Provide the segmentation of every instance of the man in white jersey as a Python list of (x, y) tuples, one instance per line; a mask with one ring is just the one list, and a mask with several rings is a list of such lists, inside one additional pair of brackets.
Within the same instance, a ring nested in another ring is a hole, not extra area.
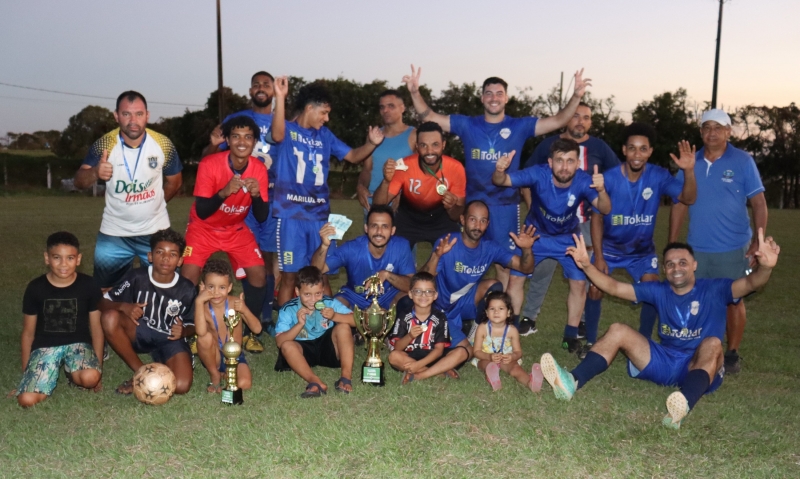
[(94, 277), (100, 287), (106, 290), (119, 282), (125, 273), (131, 269), (134, 257), (138, 256), (142, 265), (148, 265), (147, 255), (150, 250), (149, 240), (151, 234), (171, 226), (165, 203), (175, 196), (182, 183), (182, 165), (175, 148), (168, 138), (146, 127), (149, 117), (146, 100), (141, 94), (135, 91), (125, 91), (118, 97), (114, 114), (119, 127), (100, 138), (92, 145), (74, 179), (76, 188), (87, 188), (99, 179), (106, 182), (105, 197), (106, 203), (95, 249)]

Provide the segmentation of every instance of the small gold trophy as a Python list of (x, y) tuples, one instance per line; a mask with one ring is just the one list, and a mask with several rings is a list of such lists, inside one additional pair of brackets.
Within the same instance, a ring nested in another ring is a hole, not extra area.
[(234, 330), (241, 320), (240, 314), (233, 309), (229, 309), (224, 319), (225, 324), (228, 329), (228, 339), (223, 346), (222, 351), (226, 368), (226, 383), (225, 387), (222, 391), (222, 402), (229, 405), (239, 405), (243, 404), (243, 391), (238, 386), (237, 367), (238, 369), (238, 358), (242, 352), (242, 348), (240, 344), (234, 341)]
[(388, 311), (381, 308), (378, 303), (378, 297), (384, 293), (383, 284), (376, 274), (364, 280), (365, 295), (368, 299), (372, 295), (372, 304), (364, 311), (360, 310), (356, 305), (353, 309), (356, 328), (365, 339), (365, 344), (368, 354), (362, 368), (362, 382), (380, 386), (385, 386), (384, 373), (384, 365), (380, 355), (381, 344), (394, 325), (396, 314), (395, 306), (391, 307)]

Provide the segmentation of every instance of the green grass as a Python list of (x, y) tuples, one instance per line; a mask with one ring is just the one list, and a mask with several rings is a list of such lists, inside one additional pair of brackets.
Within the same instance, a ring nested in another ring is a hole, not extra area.
[[(273, 343), (262, 356), (249, 356), (255, 387), (245, 394), (244, 407), (222, 407), (217, 396), (204, 393), (207, 373), (198, 367), (192, 392), (155, 408), (112, 393), (115, 386), (132, 374), (115, 355), (106, 363), (103, 392), (96, 394), (77, 391), (61, 381), (52, 398), (30, 410), (21, 410), (11, 398), (0, 402), (0, 477), (27, 477), (327, 477), (800, 477), (800, 438), (797, 412), (800, 408), (800, 329), (797, 325), (799, 305), (794, 265), (800, 260), (800, 212), (772, 210), (769, 229), (782, 247), (780, 262), (766, 290), (748, 299), (749, 323), (742, 348), (743, 372), (727, 379), (720, 391), (702, 400), (677, 432), (660, 426), (669, 389), (627, 378), (622, 356), (603, 374), (580, 391), (571, 403), (557, 402), (547, 386), (536, 396), (503, 375), (504, 389), (494, 394), (475, 367), (464, 366), (461, 381), (435, 379), (400, 387), (400, 374), (388, 369), (385, 389), (357, 384), (350, 397), (332, 392), (318, 400), (299, 400), (304, 383), (294, 374), (272, 372), (276, 354)], [(41, 256), (46, 235), (60, 228), (74, 231), (84, 243), (83, 271), (91, 274), (94, 238), (99, 225), (104, 200), (86, 197), (0, 197), (0, 248), (3, 260), (0, 264), (0, 359), (9, 366), (0, 375), (0, 386), (9, 392), (20, 380), (19, 347), (21, 296), (28, 281), (45, 270)], [(522, 339), (526, 368), (547, 350), (569, 368), (578, 362), (558, 348), (566, 313), (566, 283), (555, 280), (543, 308), (538, 334)], [(616, 321), (637, 323), (638, 310), (621, 301), (605, 300), (601, 329)], [(355, 201), (335, 200), (332, 209), (356, 220), (347, 237), (351, 238), (361, 231), (361, 212)], [(184, 229), (191, 200), (180, 198), (169, 205), (174, 228)], [(660, 217), (658, 245), (664, 245), (667, 210)], [(338, 375), (334, 370), (321, 369), (321, 378), (331, 386)], [(364, 349), (357, 349), (356, 365), (363, 361)], [(422, 262), (429, 249), (418, 252)]]

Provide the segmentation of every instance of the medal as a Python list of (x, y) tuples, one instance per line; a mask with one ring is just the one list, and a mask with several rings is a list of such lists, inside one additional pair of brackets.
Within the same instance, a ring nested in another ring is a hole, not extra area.
[(493, 155), (495, 151), (494, 148), (490, 148), (489, 150), (489, 154), (492, 155)]
[(428, 327), (426, 323), (424, 323), (420, 325), (423, 332), (427, 331)]
[(325, 310), (325, 303), (322, 301), (317, 301), (314, 305), (314, 306), (317, 311), (322, 311), (324, 308)]
[(264, 144), (261, 149), (263, 153), (267, 153), (269, 150), (269, 146), (266, 144)]
[(436, 187), (436, 192), (441, 196), (443, 196), (447, 191), (447, 186), (443, 183), (438, 183)]

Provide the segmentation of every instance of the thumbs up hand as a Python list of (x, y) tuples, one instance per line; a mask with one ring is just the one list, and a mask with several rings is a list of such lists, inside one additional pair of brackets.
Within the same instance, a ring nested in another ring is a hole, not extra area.
[(106, 181), (110, 180), (113, 172), (113, 168), (112, 164), (108, 162), (108, 150), (104, 150), (98, 163), (95, 168), (96, 168), (96, 174), (99, 179)]
[(593, 188), (599, 193), (604, 192), (604, 177), (599, 171), (598, 165), (594, 165), (594, 171), (592, 175), (592, 181), (591, 188)]

